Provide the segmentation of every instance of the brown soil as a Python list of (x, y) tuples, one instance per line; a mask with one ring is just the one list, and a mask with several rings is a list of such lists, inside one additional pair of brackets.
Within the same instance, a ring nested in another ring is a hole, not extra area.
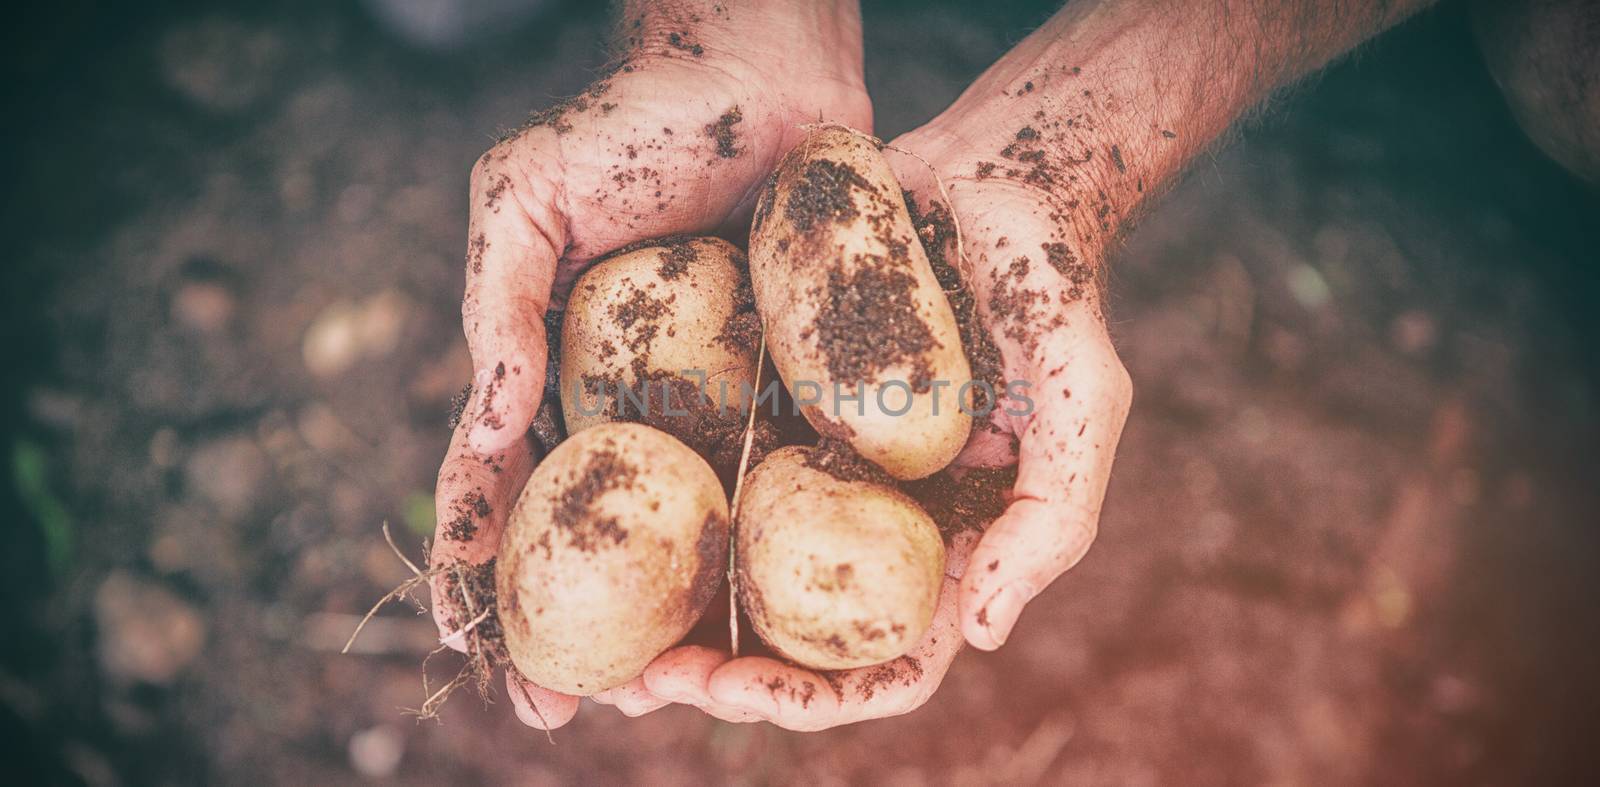
[(836, 439), (822, 438), (815, 447), (808, 450), (803, 461), (804, 466), (826, 473), (843, 482), (867, 482), (892, 487), (896, 485), (895, 480), (875, 464), (856, 453), (848, 443)]
[(599, 497), (607, 492), (631, 486), (638, 473), (637, 467), (626, 458), (610, 450), (601, 450), (592, 453), (576, 477), (566, 480), (565, 485), (557, 493), (553, 518), (555, 525), (566, 533), (572, 546), (581, 551), (592, 552), (609, 540), (612, 544), (621, 544), (628, 538), (628, 531), (622, 527), (615, 516), (601, 516), (592, 508)]
[(1017, 478), (1016, 468), (974, 468), (964, 470), (959, 478), (947, 469), (927, 478), (902, 483), (901, 488), (924, 508), (946, 539), (963, 530), (982, 530), (1003, 512)]
[(715, 141), (715, 152), (718, 157), (726, 159), (736, 158), (744, 149), (737, 147), (738, 138), (734, 126), (744, 121), (740, 107), (734, 106), (725, 112), (714, 122), (705, 126), (704, 133)]
[[(1596, 199), (1523, 140), (1466, 34), (1464, 4), (1440, 4), (1285, 99), (1163, 196), (1110, 262), (1109, 325), (1137, 390), (1093, 550), (1032, 602), (1003, 649), (962, 652), (927, 705), (903, 716), (812, 734), (720, 722), (678, 706), (633, 719), (588, 702), (550, 746), (515, 719), (497, 680), (493, 705), (458, 694), (435, 723), (417, 724), (398, 709), (421, 703), (418, 662), (438, 644), (434, 621), (399, 603), (383, 609), (347, 656), (337, 653), (369, 604), (410, 576), (379, 535), (384, 520), (414, 560), (433, 525), (431, 491), (449, 438), (440, 417), (471, 370), (460, 329), (469, 170), (493, 133), (554, 96), (579, 94), (602, 66), (603, 4), (583, 4), (457, 52), (423, 54), (377, 30), (372, 13), (315, 2), (292, 14), (227, 6), (98, 4), (87, 26), (78, 4), (52, 4), (2, 56), (18, 67), (15, 144), (0, 146), (9, 205), (0, 218), (14, 250), (7, 275), (7, 457), (42, 456), (42, 483), (19, 495), (25, 461), (2, 487), (9, 541), (0, 558), (0, 596), (13, 614), (0, 644), (0, 727), (16, 745), (0, 767), (3, 783), (235, 784), (768, 783), (1596, 784), (1597, 626), (1597, 374)], [(866, 4), (867, 66), (877, 132), (890, 139), (939, 112), (1016, 37), (1060, 6), (1035, 1), (984, 5)], [(338, 302), (378, 303), (380, 337), (325, 377), (307, 368), (307, 334)], [(1132, 177), (1138, 149), (1192, 139), (1197, 132), (1174, 126), (1118, 139)], [(446, 651), (429, 662), (435, 677), (453, 675), (462, 657)], [(1045, 266), (1048, 256), (1014, 238), (1011, 251)], [(1046, 120), (1008, 118), (1050, 136)], [(1060, 195), (1100, 204), (1068, 183)]]
[[(941, 289), (945, 294), (955, 315), (962, 344), (973, 381), (987, 381), (993, 392), (1005, 391), (1005, 378), (1000, 353), (983, 318), (970, 283), (965, 281), (951, 257), (959, 253), (955, 246), (956, 236), (954, 223), (947, 207), (937, 200), (931, 200), (925, 212), (921, 210), (910, 192), (904, 192), (904, 198), (918, 236)], [(980, 385), (970, 389), (975, 397), (970, 410), (976, 413), (987, 413), (998, 403)], [(954, 381), (958, 387), (963, 381)]]
[(852, 272), (844, 275), (837, 269), (829, 270), (821, 304), (813, 326), (830, 378), (848, 388), (878, 380), (888, 367), (910, 363), (911, 371), (908, 382), (914, 392), (925, 392), (931, 385), (933, 373), (926, 357), (937, 342), (917, 311), (914, 295), (918, 283), (909, 271), (892, 267), (876, 259), (858, 260)]
[(797, 231), (804, 233), (828, 223), (845, 223), (859, 215), (852, 192), (854, 188), (871, 189), (870, 185), (851, 165), (824, 159), (809, 161), (797, 179), (789, 185), (784, 204), (784, 215)]

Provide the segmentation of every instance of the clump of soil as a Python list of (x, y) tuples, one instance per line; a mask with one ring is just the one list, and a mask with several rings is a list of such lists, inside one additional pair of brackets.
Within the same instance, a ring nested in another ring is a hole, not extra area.
[(459, 631), (478, 617), (483, 616), (467, 634), (469, 656), (474, 662), (481, 658), (487, 668), (481, 678), (486, 679), (490, 671), (510, 661), (499, 619), (495, 574), (496, 559), (492, 558), (486, 562), (476, 565), (464, 562), (453, 563), (444, 568), (440, 576), (440, 597), (434, 600), (435, 605), (442, 605), (446, 611), (444, 621), (450, 632)]
[(470, 401), (473, 391), (473, 383), (469, 382), (451, 398), (447, 420), (448, 429), (454, 430), (459, 425), (466, 407)]
[(688, 52), (695, 57), (701, 57), (704, 53), (704, 49), (701, 44), (693, 42), (683, 33), (675, 32), (669, 34), (668, 39), (669, 45), (676, 49)]
[(737, 157), (743, 149), (737, 147), (737, 136), (733, 127), (743, 121), (741, 109), (736, 105), (723, 113), (715, 122), (706, 126), (704, 130), (705, 134), (714, 140), (716, 153), (719, 157), (729, 159)]
[(492, 508), (481, 490), (474, 489), (461, 497), (452, 506), (453, 517), (445, 526), (446, 535), (453, 541), (466, 542), (472, 541), (478, 531), (478, 522), (492, 514)]
[(752, 235), (760, 232), (770, 214), (776, 200), (776, 191), (778, 176), (776, 171), (769, 175), (765, 181), (758, 199), (752, 222)]
[(826, 437), (819, 440), (817, 445), (807, 451), (803, 461), (805, 467), (826, 473), (841, 481), (850, 482), (869, 482), (894, 487), (896, 481), (878, 466), (860, 455), (846, 442)]
[(1039, 306), (1050, 301), (1050, 294), (1042, 290), (1021, 287), (1031, 269), (1031, 260), (1024, 255), (1013, 260), (1006, 270), (994, 272), (989, 308), (993, 320), (1003, 325), (1003, 334), (1021, 345), (1030, 357), (1037, 349), (1041, 332), (1059, 327), (1065, 319), (1058, 313), (1047, 323), (1039, 313)]
[(847, 387), (875, 379), (885, 368), (908, 361), (912, 363), (910, 385), (914, 392), (923, 393), (931, 388), (933, 373), (926, 354), (937, 345), (931, 331), (918, 312), (913, 297), (917, 281), (910, 272), (884, 264), (879, 257), (860, 261), (853, 272), (847, 275), (836, 268), (829, 271), (820, 307), (813, 325), (831, 379)]
[(1093, 268), (1079, 259), (1065, 243), (1059, 242), (1041, 244), (1045, 252), (1047, 262), (1065, 278), (1068, 284), (1065, 300), (1074, 301), (1082, 299), (1094, 282), (1095, 276)]
[(564, 440), (566, 435), (560, 403), (560, 383), (558, 371), (560, 367), (561, 349), (561, 338), (565, 314), (564, 310), (550, 308), (544, 318), (547, 355), (545, 382), (540, 406), (530, 427), (529, 433), (538, 443), (545, 454), (552, 450)]
[(643, 288), (635, 286), (625, 301), (610, 307), (611, 315), (615, 321), (629, 349), (637, 353), (646, 353), (660, 329), (658, 321), (669, 312), (669, 308), (676, 298), (676, 294), (663, 298), (652, 296)]
[(949, 470), (943, 470), (927, 478), (902, 483), (901, 488), (924, 508), (947, 539), (964, 530), (983, 530), (1004, 512), (1017, 477), (1017, 469), (1013, 466), (1006, 468), (974, 468), (966, 470), (959, 478)]
[(671, 243), (667, 244), (661, 255), (661, 262), (657, 270), (658, 275), (665, 281), (674, 281), (686, 273), (690, 265), (698, 259), (698, 251), (694, 243), (685, 238), (675, 238)]
[(757, 311), (752, 288), (746, 268), (734, 293), (734, 306), (716, 340), (732, 350), (739, 351), (759, 346), (763, 328)]
[(923, 247), (932, 269), (955, 314), (962, 345), (973, 381), (987, 381), (991, 389), (975, 386), (969, 389), (974, 395), (973, 412), (988, 413), (997, 403), (991, 393), (1005, 390), (1005, 383), (1002, 358), (982, 317), (972, 288), (950, 256), (956, 238), (954, 221), (947, 207), (937, 200), (930, 201), (926, 212), (922, 212), (911, 192), (905, 190), (904, 198), (919, 240)]
[(786, 218), (801, 232), (809, 232), (812, 228), (828, 222), (846, 222), (859, 215), (850, 191), (854, 186), (869, 190), (872, 186), (850, 165), (828, 160), (816, 160), (808, 163), (800, 178), (789, 191), (784, 206)]
[[(604, 396), (608, 415), (611, 420), (643, 424), (672, 435), (707, 460), (730, 489), (743, 451), (743, 439), (749, 411), (742, 411), (733, 397), (739, 391), (729, 390), (729, 402), (721, 402), (721, 390), (703, 390), (698, 382), (665, 370), (646, 372), (644, 360), (635, 358), (630, 379), (588, 377), (583, 382), (590, 393)], [(780, 444), (777, 431), (772, 424), (758, 417), (754, 424), (751, 460), (752, 466)], [(627, 396), (622, 395), (619, 386), (624, 386), (634, 393)]]
[(577, 477), (566, 484), (557, 496), (553, 519), (557, 527), (567, 533), (570, 543), (577, 549), (588, 552), (594, 551), (607, 540), (618, 545), (627, 539), (628, 533), (614, 516), (600, 516), (594, 509), (594, 504), (604, 493), (632, 484), (638, 473), (637, 468), (617, 453), (606, 449), (591, 455)]

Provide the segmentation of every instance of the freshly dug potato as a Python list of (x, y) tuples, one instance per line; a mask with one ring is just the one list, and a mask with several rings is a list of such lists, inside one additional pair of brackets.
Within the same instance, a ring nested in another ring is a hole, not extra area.
[(750, 272), (757, 308), (766, 327), (771, 358), (799, 402), (821, 398), (803, 410), (820, 435), (847, 441), (860, 453), (899, 479), (922, 478), (948, 465), (967, 441), (972, 419), (957, 402), (970, 376), (955, 317), (918, 239), (897, 181), (874, 141), (845, 129), (831, 128), (815, 131), (783, 159), (757, 205), (750, 246)]
[[(569, 435), (612, 420), (642, 422), (673, 435), (719, 466), (734, 456), (746, 421), (739, 411), (742, 391), (754, 385), (759, 329), (744, 282), (745, 257), (735, 246), (716, 238), (684, 238), (666, 240), (619, 253), (596, 264), (578, 280), (569, 299), (563, 327), (560, 369), (562, 410)], [(618, 386), (626, 386), (637, 398), (621, 396)], [(701, 370), (703, 379), (684, 370)]]
[(603, 424), (572, 435), (545, 458), (532, 475), (511, 514), (498, 559), (496, 587), (500, 621), (511, 660), (528, 679), (541, 686), (576, 695), (588, 695), (623, 684), (639, 675), (654, 657), (680, 640), (698, 619), (720, 585), (727, 564), (728, 510), (722, 487), (707, 463), (676, 439), (642, 424)]
[(803, 665), (820, 669), (847, 669), (884, 662), (904, 654), (921, 639), (931, 622), (943, 578), (946, 551), (933, 521), (909, 498), (888, 486), (845, 472), (825, 472), (820, 450), (790, 446), (773, 452), (746, 477), (736, 530), (735, 563), (739, 599), (759, 636), (778, 653)]

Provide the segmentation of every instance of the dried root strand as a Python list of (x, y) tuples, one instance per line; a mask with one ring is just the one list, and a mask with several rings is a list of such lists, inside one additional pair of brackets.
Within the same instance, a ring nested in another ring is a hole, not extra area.
[[(383, 606), (393, 601), (403, 600), (415, 607), (419, 614), (428, 612), (428, 608), (415, 596), (415, 592), (434, 578), (449, 573), (454, 580), (469, 619), (467, 623), (440, 638), (440, 645), (425, 657), (422, 664), (422, 681), (425, 698), (420, 707), (402, 709), (420, 720), (437, 719), (439, 710), (455, 691), (465, 685), (475, 683), (479, 694), (485, 702), (492, 702), (491, 679), (496, 666), (478, 633), (478, 628), (494, 614), (494, 610), (487, 608), (479, 610), (470, 593), (463, 563), (437, 566), (424, 570), (404, 554), (396, 544), (387, 522), (382, 527), (384, 538), (393, 552), (413, 575), (385, 595), (363, 616), (340, 653), (348, 653), (365, 627)], [(467, 658), (453, 678), (437, 688), (431, 686), (427, 669), (433, 657), (449, 648), (449, 642), (462, 640)], [(424, 561), (428, 559), (428, 545), (423, 543)], [(530, 706), (539, 714), (529, 697)]]
[(418, 587), (427, 583), (430, 578), (440, 572), (440, 568), (425, 572), (418, 568), (397, 546), (386, 521), (382, 527), (384, 537), (391, 549), (408, 568), (412, 571), (413, 575), (377, 601), (363, 617), (340, 652), (346, 655), (364, 628), (385, 604), (398, 600), (408, 601), (420, 614), (428, 609), (413, 594)]
[[(736, 480), (730, 503), (730, 520), (737, 522), (743, 484), (748, 471), (749, 459), (752, 452), (756, 407), (752, 400), (743, 438), (742, 452), (736, 473)], [(738, 604), (735, 564), (736, 539), (730, 538), (728, 567), (730, 654), (737, 658), (739, 649)], [(760, 390), (761, 374), (766, 357), (765, 327), (763, 323), (760, 339), (753, 390)]]

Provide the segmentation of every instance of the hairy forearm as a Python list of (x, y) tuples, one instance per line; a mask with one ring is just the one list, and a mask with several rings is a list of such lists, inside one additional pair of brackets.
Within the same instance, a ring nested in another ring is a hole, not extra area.
[(859, 79), (862, 65), (861, 25), (858, 0), (626, 0), (614, 4), (613, 46), (620, 53), (644, 53), (698, 59), (732, 59), (793, 79)]
[(1187, 162), (1223, 134), (1239, 117), (1271, 95), (1433, 0), (1222, 0), (1206, 3), (1183, 0), (1082, 0), (1067, 6), (990, 68), (949, 109), (919, 133), (943, 163), (947, 177), (1008, 180), (1040, 194), (1068, 242), (1076, 241), (1080, 255), (1094, 257), (1145, 197), (1178, 174)]

